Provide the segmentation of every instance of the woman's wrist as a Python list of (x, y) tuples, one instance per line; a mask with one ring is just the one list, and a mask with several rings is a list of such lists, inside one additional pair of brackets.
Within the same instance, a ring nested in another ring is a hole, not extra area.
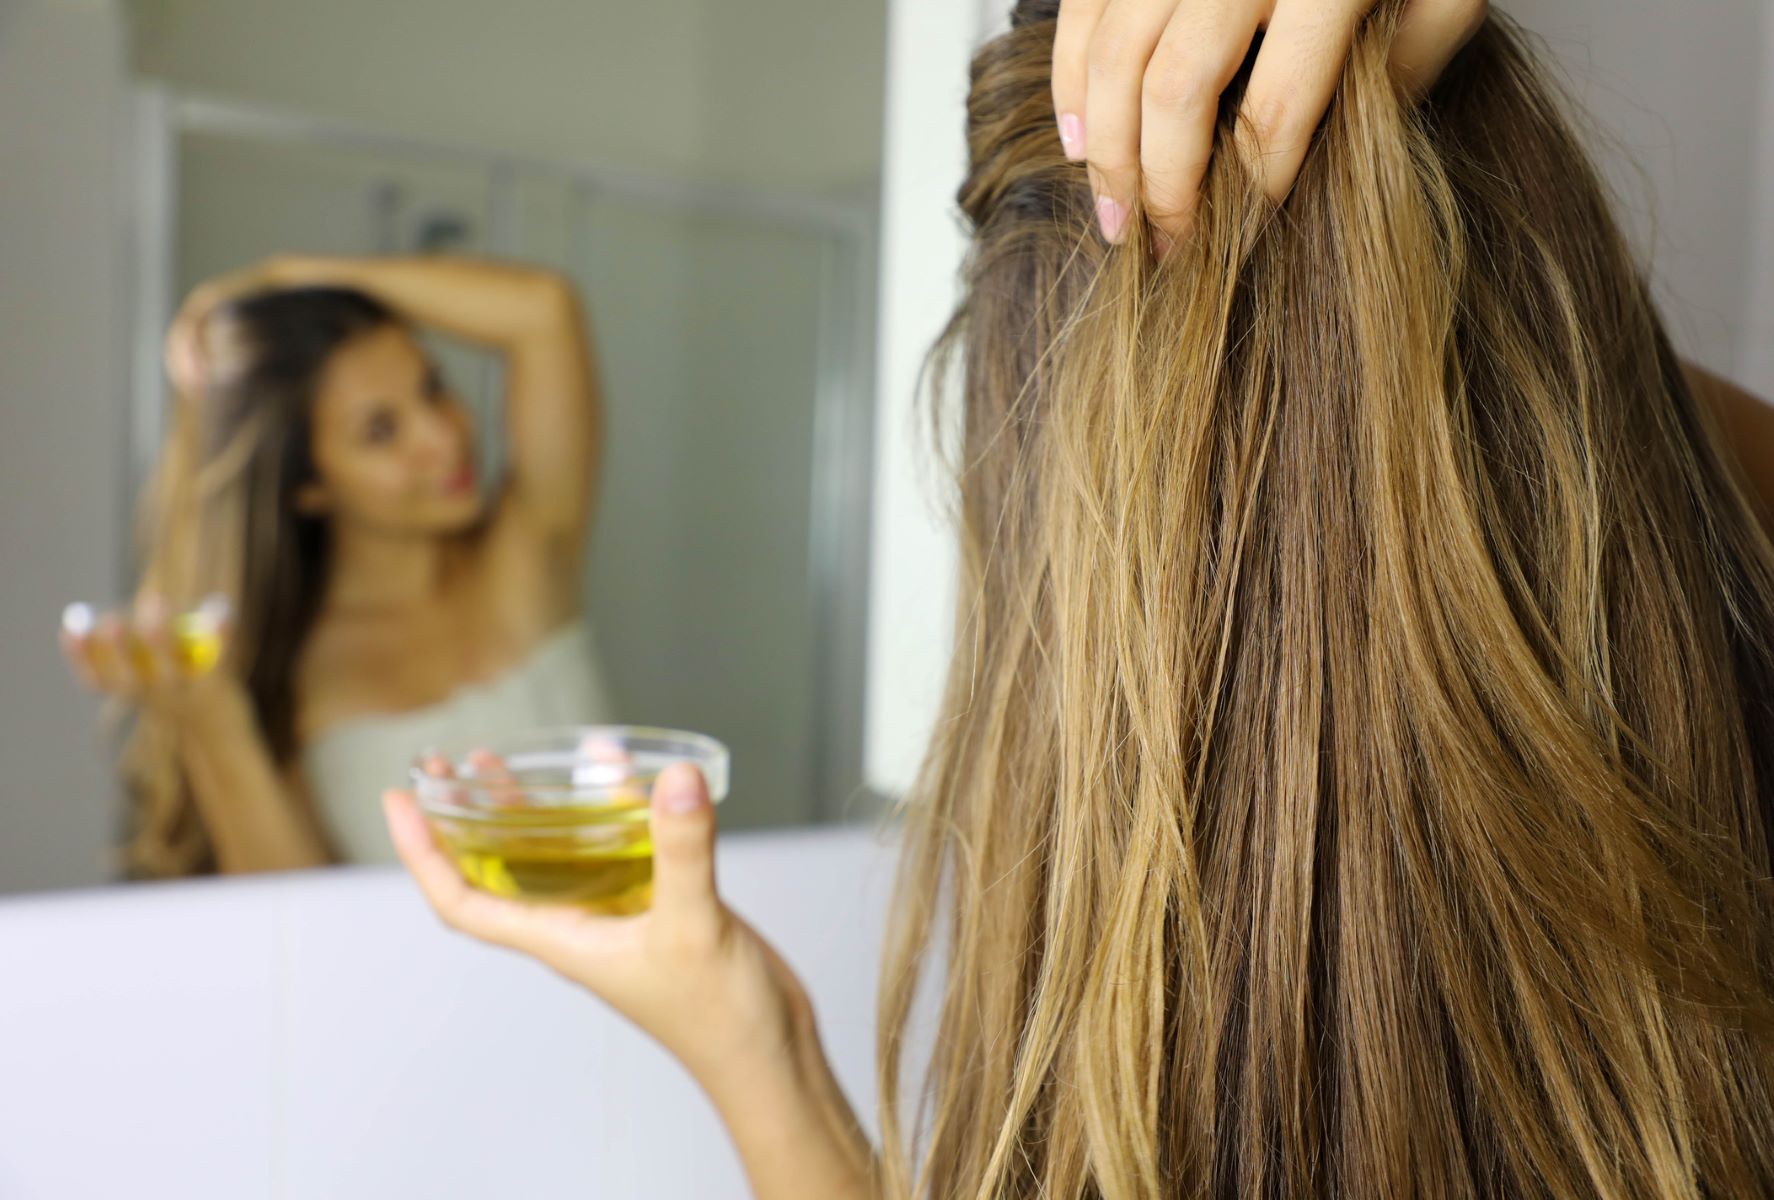
[(874, 1150), (840, 1089), (816, 1037), (768, 1063), (760, 1063), (749, 1076), (734, 1075), (705, 1087), (742, 1161), (756, 1200), (816, 1195), (834, 1200), (864, 1200), (872, 1195), (875, 1167)]
[(226, 738), (257, 731), (250, 699), (242, 685), (235, 678), (218, 676), (190, 681), (178, 690), (171, 703), (176, 719), (192, 733), (204, 739)]

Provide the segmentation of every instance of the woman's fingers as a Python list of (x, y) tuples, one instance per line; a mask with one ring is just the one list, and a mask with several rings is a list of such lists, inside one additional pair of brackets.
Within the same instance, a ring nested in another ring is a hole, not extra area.
[(411, 791), (391, 789), (382, 795), (385, 815), (398, 856), (415, 879), (431, 907), (446, 924), (479, 939), (540, 956), (541, 946), (535, 922), (528, 918), (529, 907), (471, 887), (436, 842)]
[[(1236, 137), (1239, 152), (1275, 203), (1285, 200), (1338, 83), (1356, 30), (1375, 0), (1062, 0), (1054, 45), (1051, 88), (1062, 142), (1069, 157), (1087, 161), (1102, 235), (1111, 242), (1125, 241), (1127, 220), (1137, 194), (1154, 224), (1159, 252), (1189, 232), (1211, 154), (1220, 95), (1242, 65), (1257, 29), (1266, 31), (1240, 111)], [(1395, 75), (1413, 98), (1423, 94), (1488, 15), (1488, 0), (1410, 0), (1391, 50)]]
[(176, 391), (183, 399), (194, 400), (201, 396), (206, 385), (208, 369), (204, 341), (205, 327), (211, 312), (220, 298), (215, 283), (209, 283), (194, 289), (185, 300), (168, 331), (164, 349), (165, 366)]
[(1087, 84), (1088, 52), (1092, 34), (1109, 0), (1062, 0), (1055, 33), (1051, 80), (1056, 115), (1062, 146), (1068, 158), (1075, 161), (1085, 158), (1087, 135), (1083, 122)]
[(189, 399), (199, 395), (203, 388), (203, 365), (194, 328), (184, 319), (180, 319), (169, 329), (164, 350), (166, 370), (178, 396)]
[(1211, 157), (1220, 96), (1240, 68), (1268, 6), (1268, 0), (1197, 0), (1179, 5), (1171, 0), (1174, 11), (1144, 72), (1138, 114), (1138, 158), (1140, 181), (1147, 212), (1162, 236), (1158, 246), (1186, 236), (1192, 226), (1200, 186)]
[[(1087, 133), (1085, 150), (1098, 222), (1104, 238), (1112, 243), (1121, 241), (1129, 212), (1140, 187), (1142, 88), (1147, 65), (1172, 15), (1176, 0), (1108, 0), (1091, 34), (1086, 54), (1086, 86), (1083, 121)], [(1221, 0), (1204, 0), (1216, 6)]]
[(91, 664), (86, 643), (86, 638), (63, 629), (58, 631), (58, 644), (71, 669), (83, 687), (93, 691), (101, 691), (102, 685)]
[(129, 625), (115, 613), (108, 613), (99, 617), (92, 634), (86, 641), (89, 660), (103, 690), (132, 698), (140, 692), (139, 679), (133, 663), (134, 651)]
[(1070, 157), (1088, 161), (1099, 226), (1106, 240), (1122, 242), (1135, 198), (1140, 197), (1161, 234), (1173, 239), (1188, 233), (1199, 187), (1210, 157), (1219, 96), (1236, 73), (1273, 0), (1063, 0), (1056, 32), (1053, 65), (1053, 91), (1062, 140)]
[(165, 603), (157, 595), (147, 594), (137, 600), (134, 610), (134, 628), (132, 632), (132, 659), (144, 687), (168, 684), (179, 679), (182, 673), (177, 662), (171, 639), (171, 632)]
[(83, 686), (94, 691), (102, 690), (102, 681), (95, 668), (91, 654), (90, 639), (96, 625), (96, 614), (90, 605), (78, 602), (70, 604), (64, 609), (58, 635), (58, 643), (72, 670)]
[(1240, 107), (1236, 138), (1239, 152), (1274, 203), (1282, 203), (1295, 180), (1315, 130), (1327, 110), (1348, 57), (1353, 37), (1368, 5), (1316, 0), (1280, 0), (1268, 25)]
[(652, 792), (650, 818), (654, 847), (653, 914), (664, 937), (680, 947), (703, 949), (719, 934), (722, 911), (716, 887), (714, 849), (716, 820), (705, 777), (694, 764), (676, 763), (659, 774)]
[(466, 760), (473, 773), (472, 777), (476, 782), (486, 785), (489, 799), (494, 805), (507, 806), (522, 804), (524, 797), (516, 782), (515, 778), (500, 756), (485, 748), (478, 748), (469, 752)]
[(117, 612), (97, 613), (89, 604), (70, 604), (64, 611), (58, 642), (83, 684), (95, 690), (136, 699), (156, 687), (177, 679), (179, 674), (164, 606), (151, 595), (140, 600), (129, 612), (128, 618)]
[(632, 755), (621, 741), (607, 734), (592, 734), (583, 739), (578, 749), (581, 761), (574, 766), (574, 783), (605, 788), (610, 804), (626, 808), (643, 808), (649, 805), (649, 796), (644, 784), (634, 773)]
[[(438, 799), (450, 805), (463, 806), (467, 805), (467, 795), (464, 789), (453, 784), (457, 777), (454, 765), (448, 757), (436, 750), (428, 750), (421, 757), (420, 769), (429, 781), (421, 781), (420, 788), (428, 799)], [(439, 781), (432, 784), (429, 780)]]
[(1390, 61), (1395, 76), (1411, 98), (1419, 98), (1427, 92), (1452, 58), (1484, 23), (1490, 10), (1487, 0), (1411, 0), (1403, 12), (1391, 49)]

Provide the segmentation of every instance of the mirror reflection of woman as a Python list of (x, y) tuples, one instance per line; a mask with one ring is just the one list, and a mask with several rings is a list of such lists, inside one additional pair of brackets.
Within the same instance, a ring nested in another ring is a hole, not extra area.
[[(542, 725), (603, 720), (610, 715), (580, 586), (597, 482), (602, 423), (598, 373), (583, 310), (571, 285), (555, 274), (511, 264), (456, 258), (325, 259), (282, 256), (195, 289), (167, 336), (167, 364), (178, 400), (173, 426), (143, 509), (146, 559), (133, 613), (101, 620), (87, 635), (64, 630), (63, 647), (87, 684), (132, 702), (137, 716), (121, 761), (131, 801), (125, 868), (135, 878), (260, 871), (394, 858), (376, 795), (419, 748)], [(508, 470), (494, 495), (477, 480), (474, 424), (415, 335), (428, 326), (496, 352), (503, 359)], [(192, 679), (176, 667), (168, 616), (218, 592), (232, 600), (234, 616), (221, 666)]]

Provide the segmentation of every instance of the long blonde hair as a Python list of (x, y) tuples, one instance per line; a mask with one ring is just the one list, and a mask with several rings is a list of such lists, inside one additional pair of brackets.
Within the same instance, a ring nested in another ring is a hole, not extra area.
[[(235, 299), (212, 323), (210, 381), (201, 396), (182, 397), (137, 517), (142, 587), (182, 610), (213, 594), (230, 599), (235, 615), (229, 649), (218, 669), (233, 673), (249, 696), (259, 732), (275, 767), (286, 768), (297, 752), (295, 679), (298, 658), (320, 609), (330, 562), (330, 528), (325, 518), (305, 516), (296, 509), (295, 492), (314, 478), (311, 411), (330, 356), (349, 341), (401, 319), (379, 300), (350, 288), (306, 287), (262, 291)], [(181, 762), (182, 739), (193, 735), (167, 714), (146, 708), (135, 713), (119, 760), (129, 799), (120, 854), (124, 874), (133, 878), (164, 878), (213, 873), (219, 865)]]
[[(974, 231), (963, 298), (932, 363), (962, 359), (955, 469), (961, 580), (953, 665), (908, 822), (880, 999), (885, 1193), (950, 1198), (1741, 1196), (1774, 1194), (1774, 863), (1774, 551), (1708, 414), (1691, 393), (1608, 199), (1521, 30), (1494, 13), (1418, 106), (1401, 99), (1386, 66), (1401, 3), (1384, 2), (1362, 26), (1336, 96), (1288, 201), (1277, 211), (1231, 149), (1242, 74), (1224, 100), (1194, 237), (1154, 264), (1141, 213), (1118, 248), (1097, 237), (1085, 168), (1062, 155), (1048, 76), (1056, 0), (1019, 3), (1010, 31), (977, 51), (967, 114), (971, 165), (958, 199)], [(911, 1113), (905, 1054), (921, 971), (943, 971), (934, 1049)]]

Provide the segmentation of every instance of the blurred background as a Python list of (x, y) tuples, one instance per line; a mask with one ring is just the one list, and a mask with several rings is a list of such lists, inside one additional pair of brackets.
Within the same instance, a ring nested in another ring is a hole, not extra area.
[[(609, 409), (605, 482), (587, 570), (587, 602), (620, 720), (705, 730), (732, 747), (736, 782), (722, 821), (737, 829), (832, 820), (858, 801), (885, 17), (881, 3), (653, 1), (643, 5), (526, 0), (492, 10), (473, 2), (8, 0), (0, 8), (0, 160), (8, 182), (0, 279), (5, 600), (0, 600), (0, 758), (12, 776), (0, 809), (0, 891), (104, 882), (120, 805), (94, 700), (75, 689), (53, 645), (56, 616), (69, 600), (112, 601), (131, 593), (129, 514), (167, 426), (161, 340), (181, 297), (202, 280), (279, 252), (364, 255), (446, 251), (524, 260), (563, 271), (577, 283), (592, 318)], [(499, 470), (498, 363), (461, 343), (431, 347), (479, 418), (482, 478)]]

